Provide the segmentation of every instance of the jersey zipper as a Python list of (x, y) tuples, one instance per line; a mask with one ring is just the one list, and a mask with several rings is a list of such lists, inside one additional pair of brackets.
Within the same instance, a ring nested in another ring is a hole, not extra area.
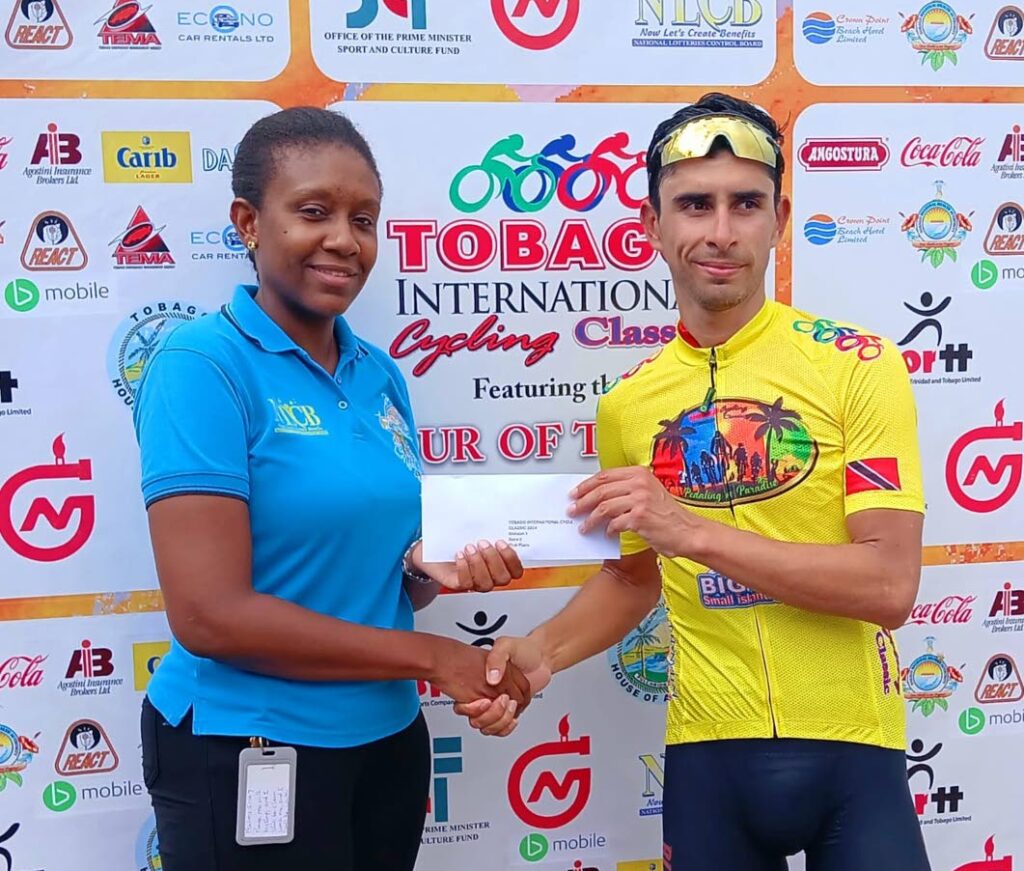
[[(767, 696), (767, 702), (773, 737), (778, 737), (778, 732), (774, 709), (771, 681), (761, 626), (756, 606), (754, 606), (752, 615), (758, 640), (758, 645), (764, 673)], [(717, 371), (718, 365), (716, 348), (712, 346), (708, 360), (710, 384), (705, 397), (703, 406), (705, 410), (709, 410), (717, 395)], [(734, 504), (732, 500), (732, 492), (728, 480), (723, 480), (724, 488), (728, 501), (734, 527), (738, 529), (739, 525)], [(719, 433), (718, 411), (716, 406), (715, 411), (715, 432)]]

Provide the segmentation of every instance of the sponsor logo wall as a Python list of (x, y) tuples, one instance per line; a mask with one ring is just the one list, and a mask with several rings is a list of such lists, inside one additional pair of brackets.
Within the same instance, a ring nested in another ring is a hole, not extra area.
[[(235, 147), (251, 122), (281, 106), (309, 103), (345, 111), (371, 140), (386, 187), (376, 270), (350, 317), (355, 330), (390, 353), (409, 380), (427, 473), (594, 470), (596, 400), (618, 377), (674, 339), (678, 314), (667, 269), (645, 241), (636, 216), (646, 191), (645, 152), (654, 125), (706, 89), (741, 90), (786, 120), (787, 175), (795, 205), (791, 231), (772, 259), (767, 285), (813, 317), (794, 318), (821, 342), (841, 342), (868, 367), (880, 336), (900, 351), (916, 394), (928, 511), (921, 592), (905, 627), (881, 640), (890, 680), (907, 700), (907, 780), (936, 871), (1008, 870), (1024, 861), (1019, 815), (1024, 786), (999, 768), (1024, 731), (1024, 404), (1013, 332), (1024, 314), (1024, 8), (1018, 3), (919, 3), (900, 10), (865, 1), (501, 0), (458, 5), (437, 0), (365, 0), (235, 3), (8, 0), (0, 21), (0, 423), (0, 853), (15, 871), (160, 869), (159, 844), (141, 770), (137, 708), (170, 643), (147, 537), (131, 416), (140, 377), (159, 342), (180, 325), (218, 310), (236, 282), (254, 279), (241, 241), (227, 218)], [(476, 735), (424, 681), (419, 696), (431, 726), (433, 761), (420, 871), (490, 866), (549, 871), (659, 871), (665, 770), (663, 724), (671, 654), (666, 612), (658, 606), (620, 643), (560, 678), (538, 698), (508, 741)], [(417, 618), (421, 628), (486, 648), (501, 634), (522, 634), (566, 603), (587, 570), (535, 569), (516, 592), (442, 597)], [(763, 596), (710, 570), (699, 578), (702, 608), (763, 605)]]

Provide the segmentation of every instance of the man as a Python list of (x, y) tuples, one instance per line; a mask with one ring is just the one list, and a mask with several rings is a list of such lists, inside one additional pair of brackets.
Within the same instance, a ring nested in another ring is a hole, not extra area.
[[(681, 317), (677, 339), (622, 378), (602, 399), (596, 419), (601, 472), (574, 490), (571, 514), (621, 537), (622, 554), (591, 577), (563, 611), (523, 638), (499, 638), (488, 660), (488, 680), (498, 680), (508, 660), (520, 667), (538, 690), (557, 672), (612, 646), (638, 624), (664, 591), (673, 638), (663, 816), (666, 871), (775, 871), (787, 868), (785, 856), (806, 851), (808, 871), (927, 871), (928, 862), (906, 779), (904, 703), (892, 630), (903, 624), (916, 598), (920, 572), (923, 504), (912, 392), (903, 359), (893, 343), (849, 326), (810, 316), (765, 298), (765, 269), (790, 215), (790, 202), (781, 192), (783, 161), (776, 122), (749, 103), (711, 93), (658, 126), (648, 152), (649, 198), (641, 212), (647, 235), (670, 268)], [(500, 702), (480, 701), (456, 707), (487, 734), (507, 734), (515, 723)], [(702, 482), (694, 480), (703, 456), (711, 459)]]

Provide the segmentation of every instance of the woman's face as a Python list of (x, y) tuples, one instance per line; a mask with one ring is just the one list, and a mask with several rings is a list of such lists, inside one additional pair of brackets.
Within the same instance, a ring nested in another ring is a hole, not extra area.
[(275, 151), (270, 178), (266, 182), (262, 205), (257, 209), (245, 200), (237, 199), (232, 206), (232, 218), (243, 240), (256, 239), (258, 246), (255, 255), (261, 291), (273, 294), (300, 318), (333, 317), (346, 311), (364, 286), (377, 258), (377, 226), (381, 202), (381, 189), (373, 169), (357, 151), (346, 146), (315, 143), (281, 147)]

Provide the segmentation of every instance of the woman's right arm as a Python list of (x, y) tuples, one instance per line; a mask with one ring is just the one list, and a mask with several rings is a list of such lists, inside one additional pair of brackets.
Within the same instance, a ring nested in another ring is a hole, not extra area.
[[(251, 533), (247, 503), (242, 499), (219, 495), (190, 494), (167, 497), (150, 504), (149, 523), (159, 578), (171, 629), (178, 642), (194, 655), (228, 662), (244, 669), (291, 679), (311, 681), (425, 679), (458, 702), (507, 694), (522, 706), (529, 684), (519, 673), (498, 687), (487, 686), (485, 675), (486, 652), (450, 638), (425, 633), (375, 628), (333, 618), (280, 598), (254, 591), (251, 579)], [(352, 579), (353, 584), (372, 580)]]

